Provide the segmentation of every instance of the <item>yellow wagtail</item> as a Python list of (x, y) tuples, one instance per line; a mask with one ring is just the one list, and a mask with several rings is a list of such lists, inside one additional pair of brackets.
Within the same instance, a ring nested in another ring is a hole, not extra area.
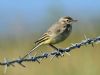
[(52, 44), (54, 44), (58, 43), (66, 39), (70, 34), (72, 30), (72, 23), (78, 21), (76, 20), (75, 20), (72, 18), (68, 16), (64, 16), (66, 17), (61, 17), (58, 21), (49, 28), (47, 32), (43, 34), (41, 38), (38, 39), (35, 43), (35, 47), (28, 52), (22, 59), (29, 55), (31, 53), (37, 48), (41, 45), (46, 44), (57, 50), (59, 49), (57, 48)]

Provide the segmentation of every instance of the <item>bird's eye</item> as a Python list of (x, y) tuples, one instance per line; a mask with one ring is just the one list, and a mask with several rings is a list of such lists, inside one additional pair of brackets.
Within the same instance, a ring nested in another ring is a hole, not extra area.
[(67, 18), (67, 22), (69, 22), (69, 20)]

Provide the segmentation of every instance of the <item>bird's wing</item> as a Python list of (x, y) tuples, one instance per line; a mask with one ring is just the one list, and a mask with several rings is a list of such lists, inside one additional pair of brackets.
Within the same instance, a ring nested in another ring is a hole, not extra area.
[(49, 39), (49, 37), (48, 33), (44, 33), (41, 37), (42, 38), (40, 38), (36, 41), (35, 42), (36, 46), (37, 45)]

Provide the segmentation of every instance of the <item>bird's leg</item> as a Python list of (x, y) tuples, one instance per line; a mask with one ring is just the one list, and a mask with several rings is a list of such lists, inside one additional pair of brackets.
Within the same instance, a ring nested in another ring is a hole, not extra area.
[[(62, 57), (63, 55), (62, 51), (53, 45), (51, 44), (49, 44), (49, 46), (58, 51), (60, 50)], [(66, 53), (69, 55), (70, 55), (67, 51)]]
[(57, 56), (58, 56), (58, 55), (60, 52), (60, 56), (64, 56), (60, 49), (59, 49), (53, 45), (51, 44), (49, 44), (49, 46), (56, 50), (57, 50), (58, 54), (54, 55)]
[(58, 51), (59, 49), (53, 45), (51, 44), (49, 44), (49, 46)]

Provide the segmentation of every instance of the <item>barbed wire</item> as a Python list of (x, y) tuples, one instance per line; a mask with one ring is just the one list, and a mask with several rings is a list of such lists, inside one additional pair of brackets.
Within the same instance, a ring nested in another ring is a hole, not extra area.
[(1, 66), (5, 66), (5, 70), (8, 68), (6, 67), (12, 66), (16, 66), (13, 64), (17, 63), (23, 67), (27, 67), (21, 63), (26, 62), (28, 62), (33, 61), (31, 62), (36, 62), (40, 63), (40, 60), (45, 58), (52, 57), (51, 60), (55, 57), (64, 56), (64, 52), (65, 53), (69, 54), (70, 51), (74, 49), (79, 48), (82, 46), (86, 45), (90, 45), (91, 43), (92, 47), (94, 47), (94, 43), (98, 43), (96, 44), (100, 43), (100, 36), (93, 38), (87, 38), (86, 35), (84, 35), (85, 39), (86, 40), (83, 40), (79, 43), (72, 44), (72, 45), (66, 48), (61, 49), (53, 51), (54, 52), (48, 52), (42, 53), (42, 54), (37, 56), (36, 54), (33, 56), (28, 55), (30, 56), (24, 59), (18, 58), (14, 60), (8, 61), (8, 59), (4, 58), (4, 60), (5, 61), (1, 62), (0, 63)]

